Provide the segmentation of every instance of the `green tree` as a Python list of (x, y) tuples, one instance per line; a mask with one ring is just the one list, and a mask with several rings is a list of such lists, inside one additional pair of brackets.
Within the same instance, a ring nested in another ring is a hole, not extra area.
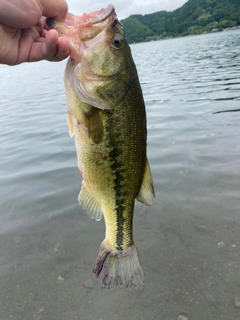
[(122, 22), (125, 29), (127, 39), (130, 43), (144, 41), (158, 38), (161, 34), (165, 37), (174, 36), (181, 36), (191, 34), (198, 34), (204, 32), (211, 32), (212, 29), (217, 28), (222, 29), (234, 26), (240, 24), (240, 0), (188, 0), (183, 6), (171, 12), (164, 11), (156, 12), (152, 14), (142, 15), (133, 15), (123, 20)]
[(237, 25), (236, 21), (228, 20), (223, 20), (218, 23), (218, 28), (222, 29), (223, 28), (227, 28), (232, 27)]

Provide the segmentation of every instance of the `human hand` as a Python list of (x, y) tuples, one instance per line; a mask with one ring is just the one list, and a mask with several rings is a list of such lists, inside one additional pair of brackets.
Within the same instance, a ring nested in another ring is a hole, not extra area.
[(14, 65), (26, 62), (31, 62), (43, 60), (54, 61), (60, 61), (66, 58), (69, 54), (69, 44), (67, 39), (63, 37), (58, 37), (58, 34), (56, 30), (49, 30), (45, 22), (46, 17), (51, 17), (59, 21), (63, 21), (67, 13), (68, 8), (65, 0), (9, 0), (0, 0), (0, 56), (0, 63), (3, 64)]

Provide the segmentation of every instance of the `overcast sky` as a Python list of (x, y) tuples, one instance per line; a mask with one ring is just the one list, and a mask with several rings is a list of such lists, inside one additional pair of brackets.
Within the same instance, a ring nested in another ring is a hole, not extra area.
[(92, 12), (108, 6), (111, 2), (115, 7), (118, 18), (121, 19), (126, 18), (132, 14), (146, 14), (154, 12), (163, 10), (170, 11), (174, 10), (182, 6), (188, 0), (111, 0), (94, 1), (88, 0), (67, 0), (69, 8), (69, 12), (79, 15), (85, 12), (86, 13)]

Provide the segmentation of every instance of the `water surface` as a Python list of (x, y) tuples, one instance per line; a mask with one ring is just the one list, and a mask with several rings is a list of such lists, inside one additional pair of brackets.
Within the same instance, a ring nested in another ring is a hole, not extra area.
[(137, 66), (146, 104), (148, 123), (148, 155), (152, 170), (156, 192), (156, 200), (152, 208), (136, 203), (134, 219), (134, 236), (146, 277), (145, 290), (137, 291), (117, 288), (109, 292), (102, 290), (92, 273), (99, 246), (104, 237), (104, 223), (91, 220), (78, 204), (77, 197), (82, 181), (77, 169), (74, 141), (69, 137), (66, 121), (66, 103), (62, 79), (66, 62), (56, 63), (41, 62), (12, 67), (0, 66), (0, 102), (1, 106), (0, 133), (0, 319), (26, 320), (39, 319), (55, 320), (99, 319), (150, 319), (173, 320), (181, 314), (191, 320), (213, 319), (236, 320), (240, 317), (240, 171), (239, 112), (214, 113), (221, 111), (238, 110), (240, 105), (240, 31), (234, 31), (132, 45), (132, 52)]

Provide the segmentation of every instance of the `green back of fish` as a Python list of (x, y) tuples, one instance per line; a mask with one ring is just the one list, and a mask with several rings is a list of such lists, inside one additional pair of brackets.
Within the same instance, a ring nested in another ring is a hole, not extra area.
[[(131, 86), (125, 98), (111, 110), (102, 110), (91, 106), (79, 100), (66, 81), (65, 81), (68, 100), (69, 114), (72, 121), (78, 160), (79, 169), (83, 177), (83, 185), (79, 196), (79, 200), (84, 208), (90, 216), (94, 217), (98, 220), (103, 212), (106, 224), (106, 240), (109, 244), (109, 246), (121, 250), (132, 244), (132, 220), (134, 204), (134, 200), (138, 195), (143, 182), (144, 174), (151, 175), (146, 157), (146, 116), (144, 103), (141, 90), (136, 72), (134, 67), (132, 75)], [(153, 193), (153, 187), (151, 181), (151, 177), (146, 177), (151, 182), (148, 182), (148, 192)], [(140, 195), (139, 200), (148, 204), (148, 200), (141, 199)]]

